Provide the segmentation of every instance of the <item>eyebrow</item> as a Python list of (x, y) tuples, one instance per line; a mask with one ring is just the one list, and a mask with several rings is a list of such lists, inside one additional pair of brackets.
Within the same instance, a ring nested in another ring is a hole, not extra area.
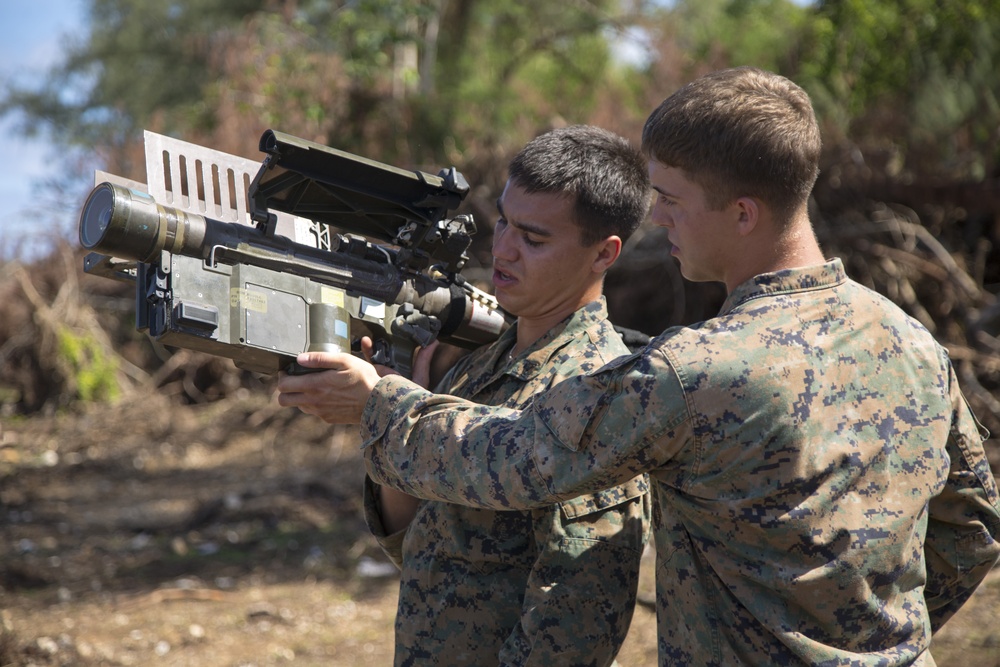
[[(552, 233), (547, 230), (525, 222), (515, 222), (507, 220), (508, 224), (521, 231), (534, 234), (543, 237), (551, 237)], [(501, 217), (506, 219), (507, 217), (504, 212), (501, 199), (499, 197), (496, 202), (496, 207)]]

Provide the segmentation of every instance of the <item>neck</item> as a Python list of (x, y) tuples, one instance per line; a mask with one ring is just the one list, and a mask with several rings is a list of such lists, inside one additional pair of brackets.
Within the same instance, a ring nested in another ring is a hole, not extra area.
[(517, 320), (516, 341), (511, 351), (512, 356), (516, 356), (532, 345), (539, 339), (572, 314), (584, 306), (599, 299), (601, 295), (601, 291), (599, 287), (595, 293), (588, 293), (573, 305), (537, 316), (519, 316)]
[(517, 334), (514, 346), (509, 353), (511, 357), (517, 356), (523, 351), (528, 348), (549, 331), (561, 318), (557, 322), (553, 322), (552, 326), (544, 325), (537, 320), (532, 318), (519, 317), (517, 323)]
[(746, 260), (733, 262), (731, 271), (725, 277), (727, 292), (731, 292), (740, 284), (758, 275), (794, 268), (820, 265), (826, 261), (807, 216), (803, 215), (796, 218), (788, 227), (772, 236), (766, 235), (751, 235), (740, 249), (740, 256)]

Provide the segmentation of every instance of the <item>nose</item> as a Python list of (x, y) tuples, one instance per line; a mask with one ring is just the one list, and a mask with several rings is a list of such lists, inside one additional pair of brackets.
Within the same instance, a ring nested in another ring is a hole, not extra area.
[(506, 261), (512, 261), (516, 252), (515, 245), (512, 241), (513, 235), (508, 233), (509, 225), (497, 225), (494, 231), (492, 242), (492, 254), (494, 258), (500, 259)]
[(652, 224), (659, 227), (672, 228), (673, 226), (673, 221), (665, 205), (660, 202), (654, 202), (650, 215), (650, 220)]

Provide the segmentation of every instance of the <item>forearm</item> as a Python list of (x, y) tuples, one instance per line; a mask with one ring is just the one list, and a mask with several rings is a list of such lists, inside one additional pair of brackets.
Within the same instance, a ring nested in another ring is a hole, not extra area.
[(382, 511), (381, 490), (387, 488), (377, 484), (369, 477), (365, 476), (363, 487), (363, 513), (365, 522), (370, 532), (386, 555), (398, 568), (402, 569), (402, 546), (406, 536), (409, 524), (397, 531), (389, 531), (386, 527)]
[[(523, 411), (477, 405), (451, 396), (432, 394), (401, 378), (383, 378), (374, 389), (363, 414), (362, 434), (367, 469), (374, 480), (418, 497), (494, 509), (531, 509), (620, 484), (665, 463), (690, 436), (685, 401), (675, 376), (655, 367), (663, 358), (655, 357), (629, 367), (606, 367), (601, 373), (571, 377), (539, 396)], [(623, 392), (617, 388), (625, 384), (635, 391)]]
[[(525, 509), (545, 506), (555, 501), (536, 471), (529, 444), (533, 439), (517, 419), (521, 412), (502, 408), (488, 408), (447, 395), (432, 394), (401, 378), (383, 378), (375, 388), (365, 410), (362, 427), (366, 465), (369, 475), (377, 482), (416, 497), (496, 509)], [(492, 451), (493, 442), (502, 442), (502, 461), (497, 458), (501, 453)]]
[(404, 493), (390, 487), (379, 485), (377, 490), (383, 525), (388, 534), (395, 533), (407, 527), (415, 516), (417, 508), (420, 502), (418, 498)]

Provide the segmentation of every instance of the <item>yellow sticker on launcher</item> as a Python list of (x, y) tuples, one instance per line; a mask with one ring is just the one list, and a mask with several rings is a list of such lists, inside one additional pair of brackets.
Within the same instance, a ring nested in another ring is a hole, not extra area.
[(345, 293), (344, 291), (327, 286), (321, 286), (321, 303), (330, 304), (343, 308), (345, 305)]
[(231, 307), (241, 307), (247, 310), (262, 313), (267, 313), (267, 298), (265, 294), (240, 288), (231, 288), (230, 293), (230, 303)]

